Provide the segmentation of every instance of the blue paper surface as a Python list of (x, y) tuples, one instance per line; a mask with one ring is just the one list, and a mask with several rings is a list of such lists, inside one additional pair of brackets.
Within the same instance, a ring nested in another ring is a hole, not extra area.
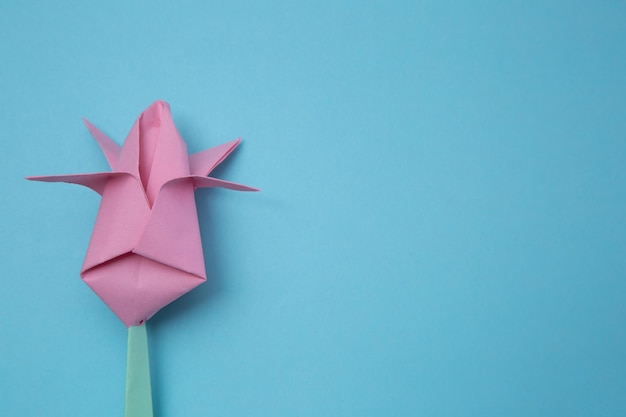
[(0, 155), (1, 161), (0, 416), (123, 416), (127, 330), (78, 277), (98, 207), (97, 194), (67, 186), (26, 183), (24, 175), (107, 169), (107, 165), (79, 120), (86, 116), (120, 144), (139, 110), (158, 98), (169, 101), (190, 153), (241, 136), (244, 143), (214, 175), (263, 187), (256, 198), (215, 190), (197, 192), (197, 199), (209, 281), (156, 315), (149, 324), (155, 416), (180, 416), (558, 416), (626, 416), (626, 334), (624, 330), (626, 277), (626, 3), (619, 1), (421, 2), (215, 2), (102, 1), (30, 2), (7, 1), (0, 3)]

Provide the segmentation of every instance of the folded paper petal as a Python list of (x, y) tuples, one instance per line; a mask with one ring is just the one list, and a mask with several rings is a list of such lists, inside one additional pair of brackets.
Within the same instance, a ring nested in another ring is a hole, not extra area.
[(140, 170), (141, 180), (144, 185), (149, 202), (153, 204), (162, 186), (171, 179), (183, 176), (189, 175), (189, 160), (186, 146), (174, 125), (169, 106), (162, 102), (157, 102), (148, 108), (140, 118), (140, 130), (141, 134), (140, 147)]
[(91, 268), (133, 251), (141, 237), (151, 212), (142, 189), (137, 179), (129, 174), (125, 174), (114, 178), (108, 183), (103, 194), (102, 199), (81, 273), (82, 275)]
[(98, 143), (106, 158), (111, 168), (114, 166), (121, 150), (121, 147), (118, 145), (111, 139), (98, 129), (86, 119), (82, 119), (84, 123), (94, 138)]
[(242, 140), (239, 139), (190, 155), (189, 159), (190, 165), (190, 171), (192, 175), (207, 176), (238, 146), (241, 141)]
[(98, 266), (83, 273), (83, 280), (111, 309), (128, 328), (152, 317), (160, 309), (205, 281), (195, 275), (187, 273), (135, 254), (130, 253)]
[(240, 191), (259, 191), (259, 189), (236, 183), (210, 177), (190, 176), (193, 180), (195, 188), (223, 188)]
[(30, 176), (25, 178), (29, 180), (44, 182), (63, 182), (81, 185), (85, 186), (95, 191), (102, 196), (105, 187), (110, 178), (117, 176), (124, 175), (123, 173), (104, 172), (102, 173), (78, 174), (47, 176)]
[(135, 253), (177, 269), (197, 276), (206, 280), (206, 275), (194, 193), (193, 179), (188, 178), (168, 183), (161, 189), (157, 200), (152, 208), (149, 220), (145, 226), (141, 237), (134, 251)]

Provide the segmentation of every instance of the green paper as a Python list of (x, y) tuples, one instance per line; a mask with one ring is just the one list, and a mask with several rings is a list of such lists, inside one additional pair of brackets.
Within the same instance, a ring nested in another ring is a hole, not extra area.
[(132, 326), (128, 328), (128, 346), (127, 365), (126, 386), (125, 417), (153, 417), (149, 361), (147, 334), (145, 323), (138, 326)]

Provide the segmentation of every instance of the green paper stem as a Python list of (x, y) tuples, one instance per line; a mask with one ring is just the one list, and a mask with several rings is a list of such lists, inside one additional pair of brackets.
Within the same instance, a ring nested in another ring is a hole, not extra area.
[(128, 343), (127, 366), (126, 382), (125, 417), (153, 417), (148, 346), (146, 324), (128, 327)]

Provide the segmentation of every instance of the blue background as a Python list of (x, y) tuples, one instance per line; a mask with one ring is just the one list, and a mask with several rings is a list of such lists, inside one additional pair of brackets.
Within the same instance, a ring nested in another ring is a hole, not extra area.
[(106, 162), (79, 119), (85, 116), (121, 144), (137, 115), (155, 99), (167, 99), (190, 151), (198, 151), (241, 136), (244, 142), (215, 176), (263, 188), (258, 195), (210, 189), (196, 192), (210, 281), (162, 310), (149, 323), (156, 416), (626, 416), (626, 2), (618, 0), (518, 1), (309, 2), (113, 1), (14, 2), (0, 2), (0, 175), (1, 181), (0, 416), (121, 416), (123, 412), (126, 344), (126, 328), (78, 277), (99, 203), (99, 195), (77, 186), (25, 182), (26, 175), (92, 172), (107, 169)]

